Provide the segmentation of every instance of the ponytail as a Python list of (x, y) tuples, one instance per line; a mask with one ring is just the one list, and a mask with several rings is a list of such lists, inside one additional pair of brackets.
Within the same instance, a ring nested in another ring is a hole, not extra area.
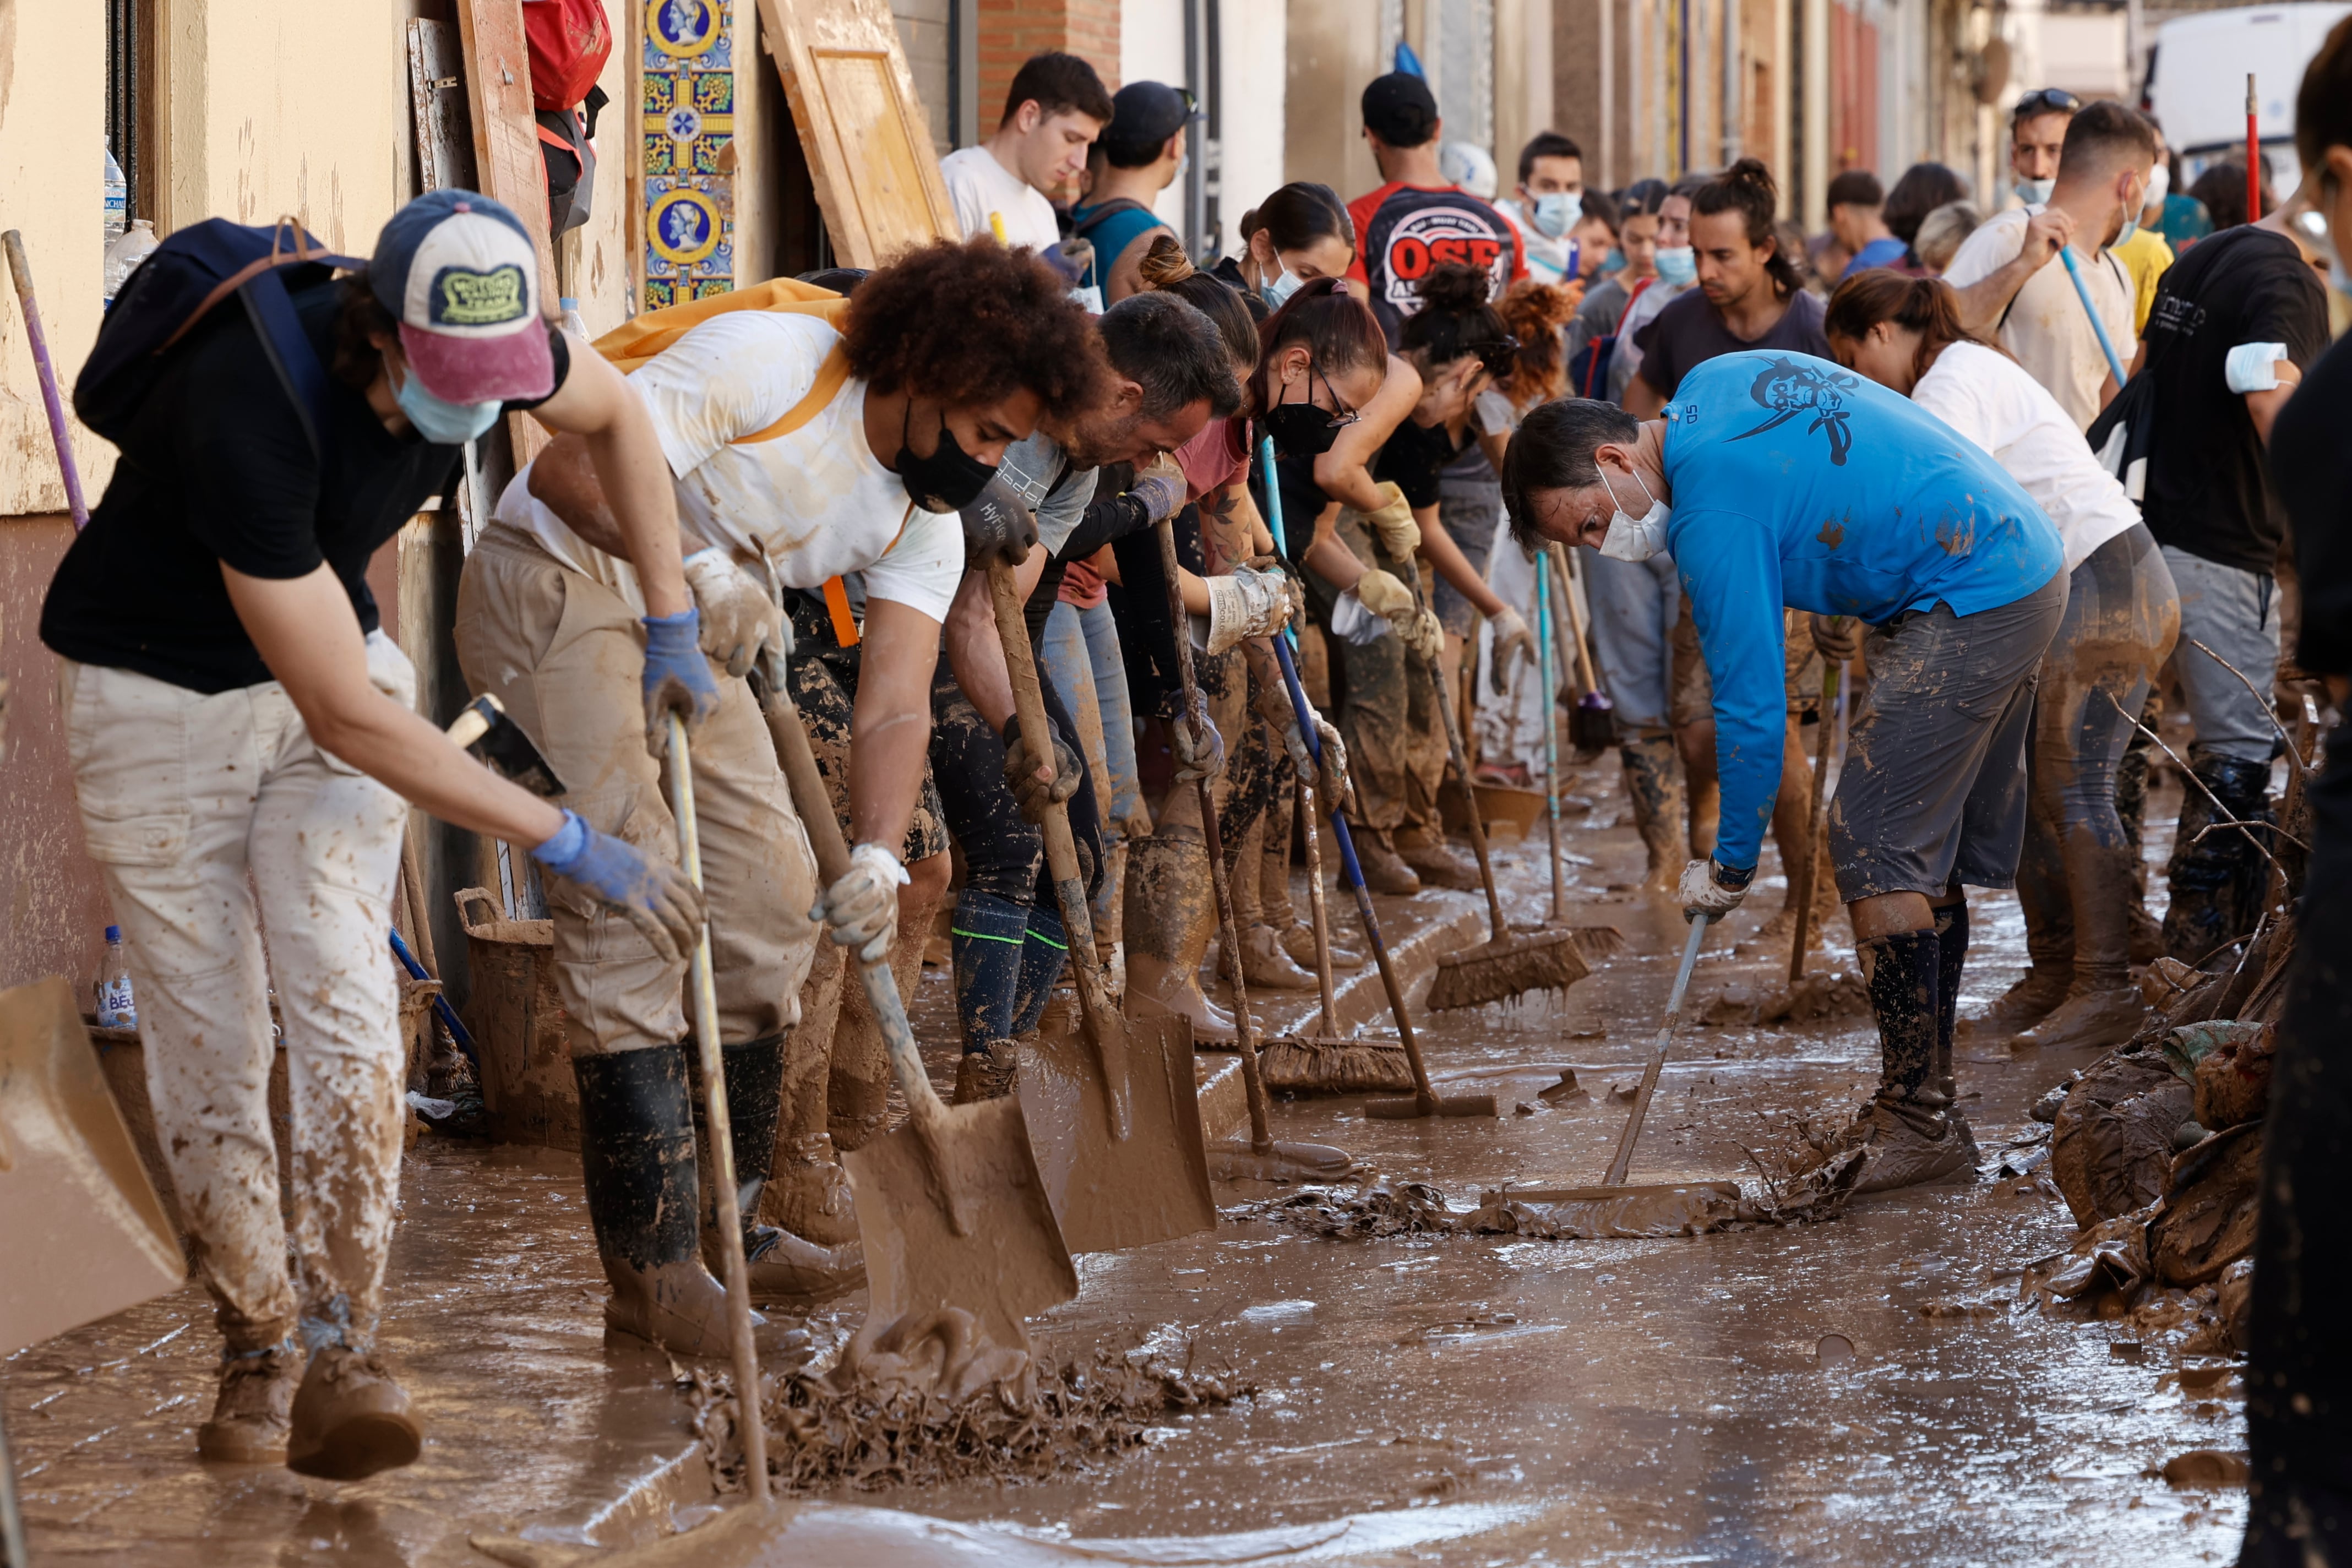
[(1983, 343), (1962, 322), (1956, 292), (1938, 278), (1905, 276), (1889, 268), (1874, 268), (1851, 276), (1839, 285), (1824, 309), (1823, 335), (1860, 342), (1877, 326), (1887, 321), (1920, 334), (1921, 341), (1914, 364), (1915, 374), (1923, 374), (1943, 350), (1956, 342)]
[(1697, 186), (1690, 195), (1694, 215), (1713, 216), (1726, 212), (1738, 212), (1743, 218), (1745, 237), (1751, 248), (1771, 247), (1764, 264), (1780, 298), (1789, 298), (1801, 287), (1801, 278), (1794, 263), (1779, 244), (1775, 225), (1779, 202), (1778, 190), (1767, 165), (1757, 158), (1740, 158), (1720, 175)]

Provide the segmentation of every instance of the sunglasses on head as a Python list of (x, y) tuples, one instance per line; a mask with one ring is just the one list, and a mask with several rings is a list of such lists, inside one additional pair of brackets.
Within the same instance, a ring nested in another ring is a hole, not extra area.
[(2073, 113), (2080, 108), (2080, 100), (2073, 93), (2055, 88), (2036, 90), (2021, 97), (2012, 110), (2013, 124), (2039, 115), (2053, 112)]
[(1507, 334), (1501, 338), (1477, 346), (1471, 351), (1492, 379), (1501, 380), (1508, 376), (1516, 368), (1520, 342), (1514, 335)]

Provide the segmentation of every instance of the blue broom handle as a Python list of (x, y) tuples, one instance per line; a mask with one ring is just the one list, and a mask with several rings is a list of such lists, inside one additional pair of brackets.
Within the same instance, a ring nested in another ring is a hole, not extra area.
[[(478, 1079), (480, 1065), (476, 1045), (469, 1033), (443, 996), (436, 994), (433, 999), (436, 1014), (449, 1031), (453, 1040), (475, 1068)], [(422, 982), (433, 979), (412, 952), (396, 929), (390, 929), (389, 933), (391, 946), (398, 960), (415, 980)]]
[(2116, 386), (2120, 389), (2126, 380), (2126, 371), (2112, 343), (2105, 325), (2089, 295), (2086, 286), (2069, 247), (2061, 247), (2060, 255), (2075, 291), (2088, 317), (2100, 347), (2107, 361)]

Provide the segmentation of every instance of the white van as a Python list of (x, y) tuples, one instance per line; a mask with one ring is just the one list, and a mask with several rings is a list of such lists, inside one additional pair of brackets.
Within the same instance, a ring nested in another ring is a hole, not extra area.
[[(2352, 10), (2352, 4), (2323, 0), (2299, 2), (2214, 11), (2180, 17), (2162, 25), (2150, 55), (2142, 103), (2160, 122), (2168, 145), (2181, 156), (2181, 190), (2213, 163), (2233, 152), (2242, 157), (2246, 138), (2245, 90), (2247, 72), (2256, 74), (2258, 139), (2270, 165), (2272, 187), (2282, 199), (2295, 191), (2301, 172), (2293, 144), (2294, 102), (2305, 70), (2332, 28)], [(2243, 215), (2213, 214), (2217, 226), (2242, 220)]]

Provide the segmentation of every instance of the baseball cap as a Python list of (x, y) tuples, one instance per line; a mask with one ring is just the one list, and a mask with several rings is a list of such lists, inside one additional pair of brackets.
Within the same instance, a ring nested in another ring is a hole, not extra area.
[(1113, 97), (1113, 117), (1102, 133), (1105, 143), (1138, 149), (1161, 143), (1191, 122), (1204, 117), (1191, 90), (1153, 80), (1133, 81), (1122, 87)]
[(428, 392), (448, 402), (463, 404), (544, 398), (554, 387), (552, 357), (538, 297), (538, 262), (530, 237), (520, 220), (506, 206), (476, 192), (446, 188), (424, 195), (399, 211), (383, 228), (368, 270), (375, 298), (398, 320), (401, 344), (410, 367)]
[(1426, 143), (1433, 133), (1439, 119), (1438, 105), (1424, 78), (1404, 71), (1393, 71), (1371, 80), (1361, 96), (1362, 124), (1383, 142), (1394, 147), (1415, 147)]

